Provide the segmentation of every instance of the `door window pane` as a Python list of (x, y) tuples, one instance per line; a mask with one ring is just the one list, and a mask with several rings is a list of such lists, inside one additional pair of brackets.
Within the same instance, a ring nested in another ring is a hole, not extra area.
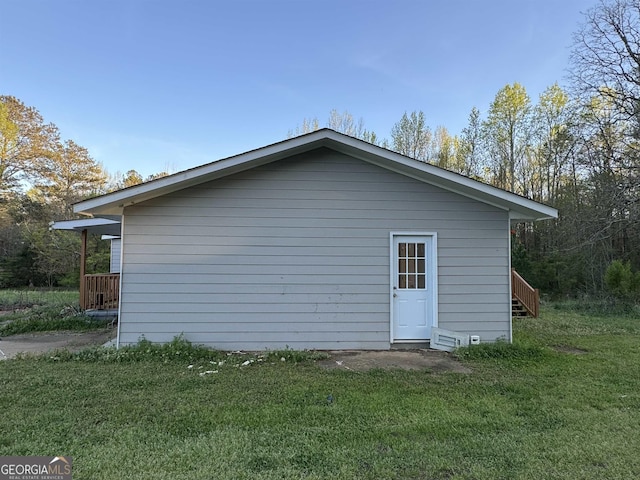
[(426, 248), (425, 243), (419, 243), (398, 243), (398, 288), (405, 289), (422, 289), (426, 288)]

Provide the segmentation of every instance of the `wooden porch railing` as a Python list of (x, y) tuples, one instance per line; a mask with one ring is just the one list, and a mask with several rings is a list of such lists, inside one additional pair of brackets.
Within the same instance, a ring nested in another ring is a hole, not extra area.
[(119, 284), (120, 274), (98, 274), (84, 275), (80, 299), (81, 308), (84, 310), (96, 309), (100, 310), (117, 309), (119, 302)]
[(539, 290), (532, 287), (517, 273), (515, 269), (512, 269), (512, 298), (519, 301), (520, 303), (532, 317), (537, 318), (539, 314)]

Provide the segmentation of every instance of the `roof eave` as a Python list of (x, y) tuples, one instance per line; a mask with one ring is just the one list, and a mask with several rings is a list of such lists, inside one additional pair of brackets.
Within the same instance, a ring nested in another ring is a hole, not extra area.
[(326, 128), (308, 134), (264, 147), (132, 187), (80, 202), (74, 206), (74, 212), (83, 214), (111, 215), (121, 215), (125, 207), (182, 189), (200, 184), (324, 146), (384, 168), (497, 207), (509, 211), (511, 220), (537, 220), (549, 218), (557, 218), (557, 210), (553, 208), (427, 163), (420, 162), (400, 154)]
[(163, 195), (230, 175), (310, 150), (321, 147), (327, 137), (325, 129), (234, 156), (223, 159), (191, 169), (145, 183), (79, 202), (74, 205), (74, 212), (86, 215), (122, 215), (124, 208)]
[(108, 235), (119, 236), (121, 232), (121, 221), (114, 218), (87, 218), (85, 219), (81, 219), (51, 222), (50, 227), (51, 230), (62, 230), (80, 232), (87, 230), (88, 232), (103, 235)]
[[(401, 174), (409, 176), (441, 188), (461, 194), (465, 196), (510, 212), (510, 220), (539, 220), (557, 218), (559, 212), (554, 208), (472, 179), (427, 163), (417, 162), (413, 159), (371, 144), (346, 146), (346, 141), (340, 144), (343, 148), (338, 147), (336, 150)], [(351, 139), (356, 142), (365, 143), (355, 139)]]

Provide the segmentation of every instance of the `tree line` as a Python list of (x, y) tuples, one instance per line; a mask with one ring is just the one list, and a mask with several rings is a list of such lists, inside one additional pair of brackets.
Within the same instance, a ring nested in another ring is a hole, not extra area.
[[(512, 225), (512, 264), (526, 279), (546, 292), (557, 295), (602, 292), (605, 287), (606, 270), (615, 260), (622, 261), (635, 271), (640, 270), (640, 225), (638, 221), (638, 153), (631, 122), (612, 121), (613, 105), (600, 91), (587, 101), (557, 84), (549, 86), (534, 104), (523, 85), (515, 82), (500, 89), (484, 115), (474, 106), (470, 112), (467, 125), (459, 135), (451, 135), (445, 127), (429, 128), (423, 111), (406, 112), (392, 127), (389, 140), (364, 129), (364, 121), (354, 122), (350, 112), (331, 111), (327, 126), (349, 135), (366, 140), (391, 150), (558, 208), (558, 220)], [(319, 129), (319, 121), (304, 121), (296, 134)]]
[[(546, 293), (559, 296), (608, 293), (629, 299), (640, 299), (640, 0), (605, 0), (585, 14), (584, 22), (574, 35), (567, 86), (551, 85), (533, 101), (523, 85), (517, 82), (501, 88), (482, 114), (476, 106), (471, 109), (466, 127), (458, 135), (451, 135), (443, 125), (431, 129), (422, 110), (406, 113), (393, 125), (388, 138), (366, 129), (363, 119), (356, 120), (349, 112), (331, 111), (326, 125), (341, 132), (555, 207), (560, 211), (558, 220), (513, 225), (512, 264), (526, 279)], [(304, 120), (289, 136), (305, 133), (320, 127), (316, 118)]]
[[(0, 95), (0, 287), (77, 285), (79, 278), (79, 236), (49, 229), (50, 221), (74, 218), (72, 205), (79, 200), (140, 183), (167, 174), (162, 172), (144, 179), (136, 170), (110, 175), (103, 166), (92, 158), (87, 149), (68, 139), (62, 139), (56, 124), (46, 123), (36, 108), (26, 105), (14, 96)], [(89, 271), (108, 272), (109, 258), (108, 244), (92, 237), (89, 246), (92, 252)]]
[[(512, 225), (512, 264), (527, 280), (547, 294), (559, 296), (608, 292), (621, 298), (640, 299), (640, 0), (605, 0), (584, 14), (584, 21), (575, 33), (566, 85), (552, 84), (534, 100), (521, 83), (508, 84), (499, 90), (490, 105), (471, 108), (463, 131), (453, 135), (443, 126), (429, 127), (424, 111), (405, 112), (386, 136), (379, 135), (347, 111), (331, 110), (326, 127), (558, 208), (560, 215), (557, 220)], [(86, 149), (69, 140), (62, 140), (54, 124), (45, 124), (37, 110), (8, 95), (0, 97), (0, 285), (73, 283), (77, 264), (77, 238), (47, 229), (49, 220), (71, 218), (74, 201), (145, 181), (135, 170), (111, 176), (91, 157)], [(312, 117), (288, 132), (290, 137), (320, 129), (319, 119)], [(104, 269), (108, 254), (100, 250), (106, 243), (93, 242), (95, 270)]]

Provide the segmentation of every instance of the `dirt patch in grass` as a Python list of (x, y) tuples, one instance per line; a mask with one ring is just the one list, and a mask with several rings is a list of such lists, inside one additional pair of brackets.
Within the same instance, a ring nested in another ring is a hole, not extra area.
[(560, 353), (570, 354), (575, 355), (581, 355), (586, 354), (589, 352), (587, 350), (575, 347), (563, 345), (557, 345), (552, 347), (554, 350)]
[(455, 372), (460, 373), (471, 373), (471, 370), (448, 353), (434, 350), (419, 349), (419, 350), (360, 351), (330, 351), (328, 359), (317, 362), (319, 366), (329, 369), (340, 369), (356, 371), (366, 371), (374, 369), (428, 370), (433, 373)]
[(0, 338), (0, 360), (5, 359), (13, 358), (19, 353), (43, 353), (58, 349), (67, 349), (71, 351), (78, 351), (91, 346), (102, 345), (116, 336), (116, 328), (108, 328), (104, 329), (94, 330), (83, 332), (44, 332), (14, 335), (8, 337)]

